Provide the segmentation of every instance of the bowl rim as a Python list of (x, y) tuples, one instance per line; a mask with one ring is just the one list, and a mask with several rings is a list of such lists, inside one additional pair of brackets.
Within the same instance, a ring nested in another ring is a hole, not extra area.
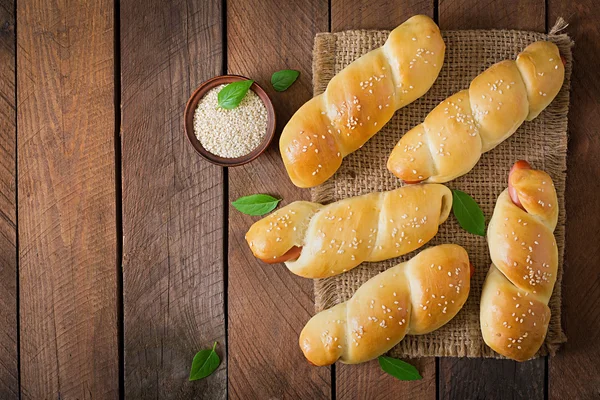
[(259, 145), (249, 153), (240, 157), (232, 158), (221, 157), (206, 150), (196, 136), (194, 129), (194, 114), (200, 100), (208, 91), (220, 85), (250, 79), (241, 75), (227, 74), (214, 77), (203, 82), (196, 88), (188, 100), (185, 107), (184, 114), (184, 126), (187, 139), (197, 153), (208, 161), (216, 165), (224, 167), (231, 167), (243, 165), (252, 161), (262, 154), (268, 147), (272, 141), (275, 135), (276, 121), (276, 117), (272, 101), (264, 89), (254, 81), (250, 88), (261, 100), (265, 106), (267, 111), (267, 130), (263, 139)]

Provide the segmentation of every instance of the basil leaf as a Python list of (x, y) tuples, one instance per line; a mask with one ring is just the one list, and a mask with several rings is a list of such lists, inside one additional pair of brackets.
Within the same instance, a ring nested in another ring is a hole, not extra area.
[(254, 82), (253, 80), (245, 80), (241, 81), (237, 81), (229, 84), (219, 91), (218, 96), (218, 103), (219, 107), (226, 109), (232, 109), (237, 107), (243, 99), (250, 87)]
[(462, 228), (471, 233), (476, 235), (485, 236), (485, 218), (482, 210), (472, 197), (465, 193), (459, 190), (452, 190), (453, 198), (453, 204), (452, 206), (453, 212)]
[(414, 366), (405, 362), (401, 360), (385, 356), (378, 357), (379, 364), (383, 371), (392, 376), (400, 380), (405, 381), (419, 380), (423, 378), (422, 377)]
[(296, 70), (291, 70), (287, 69), (289, 70), (284, 70), (278, 71), (273, 74), (271, 78), (271, 82), (274, 89), (279, 92), (285, 91), (287, 89), (294, 83), (299, 76), (300, 72)]
[(253, 195), (241, 197), (232, 202), (232, 206), (242, 213), (253, 216), (261, 216), (273, 210), (281, 200), (265, 194), (257, 194)]
[(193, 381), (197, 380), (202, 379), (210, 375), (217, 369), (220, 364), (220, 359), (215, 350), (217, 342), (215, 342), (212, 349), (207, 349), (199, 351), (194, 357), (191, 368), (189, 379), (189, 381)]

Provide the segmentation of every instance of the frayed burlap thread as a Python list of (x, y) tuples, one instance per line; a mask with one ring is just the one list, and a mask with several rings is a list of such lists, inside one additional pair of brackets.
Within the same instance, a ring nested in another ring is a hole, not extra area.
[[(560, 214), (555, 234), (559, 250), (559, 272), (553, 295), (549, 304), (552, 315), (546, 341), (536, 356), (554, 354), (566, 338), (561, 327), (561, 287), (565, 234), (565, 211), (564, 196), (566, 175), (567, 121), (573, 42), (567, 35), (558, 33), (566, 24), (560, 19), (550, 34), (510, 30), (444, 31), (443, 36), (447, 47), (444, 65), (434, 85), (426, 95), (397, 112), (390, 122), (362, 148), (346, 158), (338, 172), (324, 184), (312, 190), (313, 201), (325, 203), (377, 191), (391, 190), (400, 186), (400, 181), (387, 171), (386, 163), (391, 150), (404, 133), (421, 122), (432, 109), (451, 94), (468, 87), (472, 79), (492, 64), (507, 59), (512, 59), (530, 43), (540, 40), (550, 40), (556, 44), (566, 61), (565, 81), (562, 89), (550, 106), (533, 121), (524, 123), (513, 136), (483, 156), (472, 172), (446, 184), (451, 188), (463, 190), (471, 195), (480, 204), (489, 222), (498, 195), (505, 189), (509, 169), (516, 160), (526, 159), (536, 168), (546, 170), (553, 179), (558, 195)], [(465, 247), (477, 271), (471, 281), (471, 291), (466, 304), (453, 320), (435, 332), (420, 336), (408, 336), (391, 351), (392, 355), (406, 357), (442, 356), (502, 358), (483, 343), (479, 322), (479, 302), (483, 283), (491, 262), (485, 238), (472, 235), (461, 229), (455, 218), (451, 215), (433, 240), (419, 250), (442, 243), (456, 243)], [(351, 62), (367, 52), (382, 45), (388, 36), (389, 31), (347, 31), (338, 33), (324, 33), (316, 35), (313, 54), (313, 82), (315, 95), (322, 93), (333, 76)], [(402, 257), (382, 262), (366, 263), (342, 275), (315, 281), (315, 301), (317, 311), (330, 307), (351, 297), (358, 287), (370, 278), (388, 268), (417, 254), (418, 250)]]

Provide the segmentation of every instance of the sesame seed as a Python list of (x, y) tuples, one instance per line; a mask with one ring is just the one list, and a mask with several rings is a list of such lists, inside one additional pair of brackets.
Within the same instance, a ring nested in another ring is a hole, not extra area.
[(218, 107), (218, 94), (225, 85), (221, 85), (212, 89), (202, 97), (194, 114), (194, 131), (196, 136), (206, 150), (216, 155), (227, 158), (235, 158), (248, 154), (262, 142), (267, 130), (267, 113), (265, 105), (255, 92), (250, 89), (242, 100), (239, 106), (233, 109), (229, 110)]

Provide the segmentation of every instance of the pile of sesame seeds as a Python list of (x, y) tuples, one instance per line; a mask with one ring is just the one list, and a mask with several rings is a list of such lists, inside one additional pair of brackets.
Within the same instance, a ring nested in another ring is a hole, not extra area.
[(267, 111), (264, 104), (257, 94), (250, 89), (237, 108), (228, 110), (218, 107), (218, 93), (226, 85), (221, 85), (212, 89), (200, 100), (194, 115), (194, 131), (196, 136), (206, 150), (218, 156), (229, 158), (245, 156), (261, 144), (267, 132)]

